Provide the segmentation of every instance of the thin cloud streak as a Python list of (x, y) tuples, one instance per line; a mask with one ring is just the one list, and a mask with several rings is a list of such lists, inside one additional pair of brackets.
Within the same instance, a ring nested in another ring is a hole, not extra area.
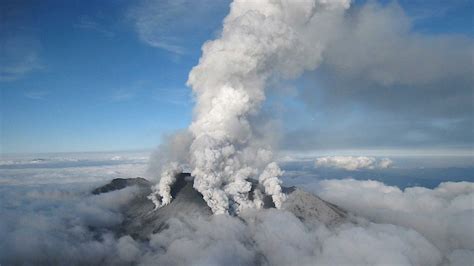
[(26, 97), (33, 100), (42, 100), (46, 99), (46, 97), (51, 93), (48, 91), (29, 91), (24, 94), (25, 98)]
[(74, 23), (74, 27), (79, 29), (93, 31), (100, 33), (109, 38), (111, 38), (115, 36), (115, 32), (111, 30), (106, 28), (105, 23), (102, 23), (95, 19), (90, 16), (84, 15), (79, 17), (79, 21), (75, 24)]
[(0, 37), (0, 43), (2, 43), (2, 49), (0, 49), (0, 58), (2, 58), (2, 64), (0, 64), (0, 81), (14, 81), (22, 78), (32, 72), (46, 68), (41, 64), (38, 49), (39, 51), (39, 40), (30, 35), (20, 35), (14, 36), (4, 36)]
[(177, 55), (189, 54), (190, 45), (201, 37), (198, 36), (207, 30), (220, 26), (214, 20), (216, 15), (222, 16), (219, 11), (227, 7), (228, 1), (221, 0), (215, 1), (206, 0), (202, 1), (178, 0), (180, 1), (160, 0), (144, 0), (131, 7), (128, 12), (127, 17), (133, 24), (140, 40), (144, 43), (153, 47), (161, 49)]

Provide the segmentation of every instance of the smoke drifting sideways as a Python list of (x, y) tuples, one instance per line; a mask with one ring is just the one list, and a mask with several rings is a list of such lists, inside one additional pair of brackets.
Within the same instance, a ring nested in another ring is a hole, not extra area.
[[(250, 1), (236, 0), (231, 5), (230, 12), (224, 20), (222, 32), (218, 39), (205, 43), (202, 49), (203, 53), (198, 65), (191, 70), (187, 84), (192, 88), (196, 98), (195, 117), (188, 130), (192, 140), (188, 151), (189, 155), (176, 161), (169, 161), (163, 165), (160, 182), (153, 188), (154, 192), (150, 197), (158, 207), (171, 202), (170, 187), (174, 181), (173, 174), (188, 166), (194, 178), (194, 188), (201, 193), (214, 214), (229, 213), (237, 213), (248, 208), (258, 208), (263, 205), (261, 197), (262, 192), (271, 195), (276, 207), (280, 207), (285, 197), (281, 190), (279, 176), (283, 173), (276, 163), (272, 161), (272, 151), (263, 138), (256, 135), (251, 119), (258, 114), (261, 105), (265, 98), (265, 90), (269, 81), (299, 77), (303, 71), (315, 69), (321, 61), (321, 54), (327, 38), (321, 25), (329, 17), (341, 17), (350, 5), (350, 0), (327, 1), (323, 0), (285, 1)], [(255, 194), (250, 196), (251, 184), (249, 178), (257, 179), (260, 185)]]

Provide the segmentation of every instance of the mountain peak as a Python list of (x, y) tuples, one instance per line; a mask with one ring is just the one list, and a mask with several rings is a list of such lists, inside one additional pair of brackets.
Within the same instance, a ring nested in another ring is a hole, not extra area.
[[(171, 203), (155, 210), (155, 205), (147, 197), (151, 192), (151, 182), (142, 178), (114, 179), (111, 182), (92, 191), (93, 194), (108, 193), (115, 190), (119, 190), (129, 186), (137, 186), (140, 192), (122, 210), (125, 218), (119, 230), (120, 234), (127, 234), (139, 239), (146, 239), (151, 235), (159, 232), (168, 227), (168, 221), (173, 218), (178, 218), (182, 216), (205, 217), (211, 216), (212, 212), (199, 192), (193, 188), (193, 179), (189, 173), (182, 173), (177, 175), (177, 180), (173, 186), (171, 192), (173, 199)], [(287, 198), (282, 207), (282, 210), (291, 212), (303, 222), (308, 223), (320, 222), (328, 226), (338, 224), (346, 220), (347, 216), (346, 212), (337, 206), (323, 200), (315, 195), (294, 187), (282, 187)], [(271, 199), (269, 195), (264, 200), (264, 209), (275, 208)], [(252, 190), (257, 186), (257, 182), (253, 182)]]

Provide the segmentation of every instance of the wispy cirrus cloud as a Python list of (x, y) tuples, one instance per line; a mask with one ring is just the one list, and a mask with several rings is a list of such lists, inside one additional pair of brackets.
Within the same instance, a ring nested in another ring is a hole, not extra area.
[(25, 92), (24, 96), (27, 98), (34, 100), (44, 100), (50, 93), (49, 91), (33, 90)]
[(17, 80), (34, 71), (43, 69), (44, 67), (40, 61), (39, 52), (39, 47), (40, 45), (38, 40), (32, 36), (27, 34), (6, 34), (6, 36), (0, 36), (0, 41), (2, 48), (0, 51), (0, 58), (2, 58), (2, 62), (0, 65), (0, 81), (12, 81)]
[(189, 47), (190, 43), (195, 42), (200, 43), (208, 38), (197, 41), (204, 32), (218, 28), (220, 21), (219, 17), (226, 13), (221, 11), (228, 6), (229, 1), (225, 0), (212, 1), (210, 0), (199, 1), (183, 0), (145, 0), (130, 8), (127, 16), (133, 23), (136, 31), (140, 40), (146, 44), (179, 55), (185, 54)]
[(125, 88), (121, 88), (119, 89), (114, 91), (112, 95), (111, 96), (111, 100), (114, 102), (120, 102), (127, 101), (133, 99), (136, 95), (136, 91), (133, 89)]
[(102, 34), (107, 37), (110, 38), (115, 36), (115, 34), (112, 30), (108, 28), (104, 22), (97, 18), (92, 17), (87, 15), (82, 15), (84, 16), (80, 16), (78, 21), (74, 26), (75, 28), (84, 30), (93, 31)]
[(22, 4), (17, 1), (4, 1), (1, 3), (0, 28), (0, 82), (8, 82), (18, 80), (35, 71), (45, 68), (44, 64), (41, 61), (40, 51), (41, 43), (35, 31), (36, 29), (27, 23), (27, 18), (30, 11), (27, 5)]

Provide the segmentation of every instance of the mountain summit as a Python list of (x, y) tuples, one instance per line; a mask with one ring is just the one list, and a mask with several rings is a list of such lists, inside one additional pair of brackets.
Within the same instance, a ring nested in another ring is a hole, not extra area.
[[(177, 175), (177, 182), (173, 185), (171, 193), (173, 198), (171, 203), (160, 208), (156, 209), (152, 201), (147, 198), (151, 191), (152, 183), (147, 180), (142, 178), (114, 179), (111, 182), (92, 191), (93, 194), (100, 194), (123, 189), (130, 186), (134, 186), (138, 187), (138, 192), (135, 196), (122, 210), (125, 219), (117, 231), (120, 234), (130, 235), (137, 239), (147, 239), (151, 234), (155, 234), (168, 227), (168, 221), (173, 218), (178, 218), (184, 216), (189, 216), (199, 218), (211, 216), (212, 212), (204, 200), (201, 194), (193, 188), (193, 179), (189, 173), (182, 173)], [(283, 211), (291, 212), (303, 222), (308, 223), (320, 222), (328, 226), (333, 226), (344, 222), (347, 218), (347, 213), (339, 207), (323, 200), (315, 195), (294, 187), (283, 187), (283, 192), (288, 196), (282, 207)], [(274, 208), (270, 195), (264, 199), (264, 209)], [(254, 187), (258, 185), (255, 181)]]

